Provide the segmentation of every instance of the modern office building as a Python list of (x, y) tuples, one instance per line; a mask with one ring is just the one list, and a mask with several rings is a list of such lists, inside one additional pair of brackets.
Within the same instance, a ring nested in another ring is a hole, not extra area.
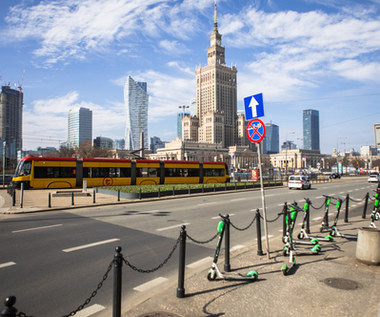
[(194, 98), (193, 97), (190, 101), (190, 115), (193, 117), (197, 115), (196, 99)]
[(236, 124), (237, 120), (237, 70), (235, 66), (229, 67), (225, 65), (225, 49), (221, 43), (222, 35), (218, 32), (216, 4), (215, 2), (214, 15), (214, 27), (213, 32), (210, 36), (210, 46), (207, 50), (207, 64), (204, 68), (198, 67), (196, 70), (196, 94), (197, 116), (199, 119), (199, 129), (198, 142), (222, 144), (223, 147), (231, 146), (236, 144), (237, 134)]
[(263, 154), (275, 154), (280, 152), (279, 149), (279, 144), (280, 146), (279, 139), (279, 126), (275, 124), (270, 123), (266, 123), (265, 125), (266, 129), (266, 133), (264, 138), (263, 141)]
[(0, 124), (1, 154), (5, 157), (8, 162), (10, 160), (15, 161), (17, 158), (17, 153), (22, 150), (22, 132), (23, 94), (21, 90), (11, 89), (10, 86), (2, 86), (0, 97)]
[(67, 144), (69, 148), (79, 147), (83, 142), (90, 141), (92, 142), (92, 112), (90, 109), (82, 107), (69, 110), (68, 119), (68, 137)]
[(98, 136), (100, 137), (96, 137), (93, 142), (94, 146), (94, 147), (99, 148), (113, 149), (114, 147), (114, 143), (112, 139), (110, 138), (104, 137)]
[(303, 148), (307, 150), (320, 150), (319, 126), (319, 112), (316, 110), (309, 109), (303, 111)]
[(177, 137), (181, 139), (182, 139), (182, 119), (184, 116), (184, 112), (183, 114), (182, 112), (177, 114)]
[(157, 149), (162, 148), (164, 148), (166, 142), (164, 142), (158, 137), (155, 136), (150, 138), (150, 149), (152, 153), (157, 153)]
[(144, 140), (143, 141), (143, 147), (148, 149), (148, 105), (149, 97), (147, 91), (147, 82), (137, 82), (130, 76), (128, 76), (125, 83), (124, 90), (124, 98), (126, 118), (125, 143), (125, 150), (137, 150), (141, 149), (141, 134), (143, 133)]
[(380, 123), (376, 124), (374, 124), (374, 146), (378, 149), (380, 150)]

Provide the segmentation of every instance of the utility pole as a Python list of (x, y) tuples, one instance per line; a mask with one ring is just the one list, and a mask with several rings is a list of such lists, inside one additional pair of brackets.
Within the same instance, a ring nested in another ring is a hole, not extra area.
[(180, 108), (178, 109), (182, 109), (181, 127), (182, 145), (181, 154), (182, 160), (185, 160), (185, 147), (184, 140), (185, 142), (184, 133), (184, 128), (183, 121), (185, 113), (185, 109), (188, 109), (189, 107), (190, 106), (183, 105), (178, 107)]
[(5, 153), (6, 145), (6, 141), (3, 141), (3, 188), (5, 188)]

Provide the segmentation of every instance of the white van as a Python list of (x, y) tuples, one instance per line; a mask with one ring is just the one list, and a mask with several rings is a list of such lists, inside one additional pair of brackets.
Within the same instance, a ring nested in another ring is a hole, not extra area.
[(294, 188), (303, 189), (309, 189), (311, 188), (311, 184), (307, 176), (299, 175), (293, 175), (289, 176), (288, 184), (288, 188), (290, 189)]

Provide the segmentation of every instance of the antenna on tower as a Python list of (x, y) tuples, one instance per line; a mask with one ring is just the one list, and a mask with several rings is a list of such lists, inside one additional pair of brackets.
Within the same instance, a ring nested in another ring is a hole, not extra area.
[(26, 67), (25, 65), (22, 75), (21, 82), (18, 82), (18, 86), (17, 87), (20, 93), (22, 92), (22, 87), (24, 79), (24, 76), (26, 71)]

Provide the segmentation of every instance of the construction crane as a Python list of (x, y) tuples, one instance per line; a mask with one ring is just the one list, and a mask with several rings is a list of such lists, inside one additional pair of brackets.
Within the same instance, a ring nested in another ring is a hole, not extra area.
[(22, 91), (22, 87), (24, 79), (24, 77), (26, 70), (26, 66), (25, 66), (22, 74), (21, 81), (22, 82), (18, 82), (18, 86), (17, 87), (21, 95)]

